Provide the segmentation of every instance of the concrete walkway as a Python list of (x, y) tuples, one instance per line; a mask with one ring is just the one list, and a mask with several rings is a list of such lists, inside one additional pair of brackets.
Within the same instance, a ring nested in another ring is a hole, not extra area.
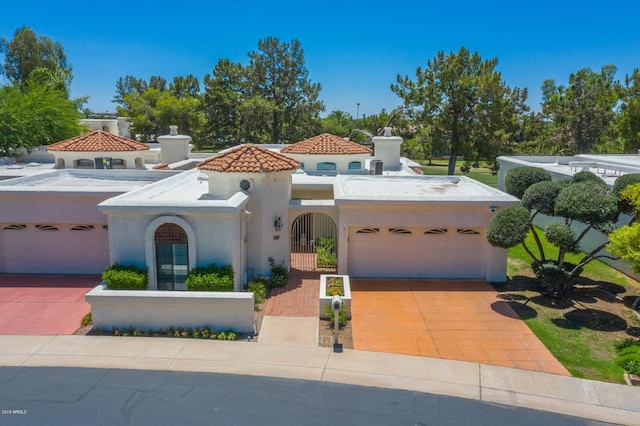
[(640, 417), (640, 388), (504, 367), (450, 360), (394, 354), (347, 350), (341, 353), (334, 353), (328, 348), (314, 346), (163, 338), (88, 336), (16, 336), (0, 335), (0, 366), (55, 367), (78, 367), (209, 372), (292, 378), (407, 390), (453, 396), (561, 413), (616, 424), (637, 424)]

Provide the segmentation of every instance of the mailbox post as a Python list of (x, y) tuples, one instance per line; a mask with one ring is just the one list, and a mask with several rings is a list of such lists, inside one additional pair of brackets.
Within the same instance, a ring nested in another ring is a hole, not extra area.
[(341, 310), (342, 306), (342, 301), (341, 297), (336, 295), (332, 299), (332, 308), (334, 315), (334, 352), (338, 352), (338, 353), (342, 352), (342, 345), (339, 344), (338, 333), (339, 335), (339, 314)]

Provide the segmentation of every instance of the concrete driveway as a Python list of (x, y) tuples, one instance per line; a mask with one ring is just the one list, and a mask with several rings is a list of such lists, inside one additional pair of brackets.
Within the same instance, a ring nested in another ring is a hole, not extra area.
[(497, 292), (485, 281), (429, 280), (389, 280), (351, 279), (353, 349), (443, 358), (527, 369), (565, 375), (570, 375), (511, 308), (507, 303), (497, 298)]
[(9, 335), (71, 335), (80, 327), (83, 316), (91, 310), (90, 305), (85, 301), (84, 296), (89, 290), (100, 283), (102, 277), (95, 275), (16, 275), (0, 274), (0, 334)]

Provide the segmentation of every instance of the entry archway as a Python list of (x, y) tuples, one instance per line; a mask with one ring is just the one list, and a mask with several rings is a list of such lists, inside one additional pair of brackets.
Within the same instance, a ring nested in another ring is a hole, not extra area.
[(337, 267), (337, 249), (338, 245), (336, 224), (331, 217), (323, 213), (304, 213), (297, 217), (292, 224), (291, 233), (291, 267), (299, 270), (335, 272)]

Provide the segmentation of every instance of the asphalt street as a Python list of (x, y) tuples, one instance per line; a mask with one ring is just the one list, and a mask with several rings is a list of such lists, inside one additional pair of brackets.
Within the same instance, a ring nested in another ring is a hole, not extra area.
[(163, 371), (78, 368), (16, 367), (0, 367), (0, 424), (65, 425), (162, 425), (166, 424), (207, 425), (416, 425), (598, 425), (602, 423), (559, 414), (459, 398), (408, 391), (300, 380), (240, 375)]

